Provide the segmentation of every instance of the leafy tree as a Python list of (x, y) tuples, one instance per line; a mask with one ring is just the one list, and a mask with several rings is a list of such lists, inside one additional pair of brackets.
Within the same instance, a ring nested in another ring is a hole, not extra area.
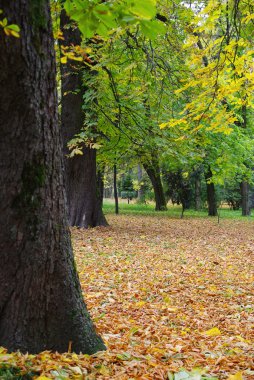
[(136, 193), (134, 190), (132, 178), (130, 173), (125, 174), (127, 175), (123, 175), (121, 185), (121, 198), (128, 198), (128, 204), (131, 199), (132, 201), (132, 198), (136, 197)]
[[(253, 26), (251, 21), (253, 16), (253, 5), (249, 2), (237, 2), (229, 0), (225, 2), (215, 1), (208, 1), (204, 6), (201, 1), (199, 11), (189, 9), (193, 14), (187, 25), (188, 36), (187, 43), (183, 45), (186, 55), (184, 85), (177, 90), (182, 106), (181, 112), (177, 112), (174, 117), (167, 123), (162, 124), (162, 128), (166, 126), (175, 129), (179, 128), (187, 139), (190, 135), (197, 140), (198, 146), (205, 149), (205, 165), (207, 169), (206, 176), (208, 180), (207, 185), (212, 192), (212, 182), (218, 181), (218, 170), (222, 181), (222, 175), (227, 178), (230, 171), (232, 176), (242, 175), (243, 186), (246, 202), (243, 202), (243, 212), (248, 214), (247, 197), (248, 199), (247, 182), (252, 176), (250, 163), (253, 159), (252, 123), (248, 123), (253, 113), (253, 93), (250, 89), (253, 85), (252, 57), (253, 53)], [(225, 160), (225, 152), (229, 153), (230, 160)], [(243, 156), (241, 153), (243, 145), (245, 149)]]

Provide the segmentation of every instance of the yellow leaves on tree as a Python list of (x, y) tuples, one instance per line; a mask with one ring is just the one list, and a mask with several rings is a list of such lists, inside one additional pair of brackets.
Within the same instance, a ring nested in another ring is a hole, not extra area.
[[(18, 25), (14, 24), (8, 24), (8, 22), (7, 18), (3, 18), (5, 19), (0, 20), (0, 27), (2, 27), (4, 31), (4, 33), (8, 36), (20, 37), (20, 29)], [(0, 8), (0, 16), (3, 12)]]
[(183, 48), (186, 55), (186, 75), (183, 79), (183, 85), (175, 92), (184, 106), (182, 111), (174, 118), (165, 123), (161, 124), (161, 128), (168, 127), (186, 130), (186, 124), (189, 131), (196, 132), (203, 128), (216, 132), (229, 133), (234, 128), (235, 124), (241, 122), (242, 108), (254, 108), (254, 65), (253, 58), (254, 54), (253, 43), (254, 28), (252, 21), (254, 17), (246, 3), (239, 2), (237, 9), (236, 4), (233, 0), (225, 2), (210, 0), (205, 8), (194, 18), (191, 27), (187, 28), (189, 34)]

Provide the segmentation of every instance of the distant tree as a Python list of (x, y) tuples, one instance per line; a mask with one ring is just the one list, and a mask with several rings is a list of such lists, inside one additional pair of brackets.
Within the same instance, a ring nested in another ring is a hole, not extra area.
[(135, 190), (134, 190), (132, 178), (130, 173), (128, 173), (123, 175), (121, 185), (121, 198), (124, 198), (128, 200), (128, 202), (133, 199), (137, 195)]

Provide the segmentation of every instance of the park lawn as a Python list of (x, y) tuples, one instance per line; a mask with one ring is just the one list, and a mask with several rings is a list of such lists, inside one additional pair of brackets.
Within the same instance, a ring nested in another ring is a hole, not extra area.
[(189, 218), (185, 219), (138, 215), (107, 215), (110, 227), (85, 230), (72, 228), (72, 233), (77, 265), (86, 302), (99, 332), (102, 336), (108, 348), (106, 352), (96, 354), (91, 357), (85, 355), (45, 353), (35, 356), (16, 354), (8, 355), (2, 350), (0, 361), (13, 367), (19, 366), (24, 374), (28, 369), (33, 373), (31, 377), (62, 379), (115, 379), (120, 380), (143, 379), (173, 379), (173, 373), (178, 373), (176, 379), (183, 379), (187, 374), (184, 370), (195, 374), (188, 379), (199, 379), (198, 375), (202, 369), (209, 378), (236, 380), (254, 380), (254, 223), (249, 220), (221, 220), (219, 225), (216, 218)]
[[(119, 213), (125, 215), (137, 215), (152, 216), (161, 217), (176, 218), (180, 218), (182, 213), (182, 205), (175, 205), (168, 203), (168, 211), (155, 211), (155, 202), (148, 202), (145, 204), (138, 204), (134, 199), (128, 204), (126, 199), (119, 198)], [(242, 217), (241, 213), (241, 209), (237, 210), (231, 210), (227, 204), (224, 204), (218, 208), (219, 219), (235, 219), (250, 220), (254, 221), (254, 215), (246, 217)], [(186, 209), (184, 213), (184, 218), (207, 218), (208, 213), (207, 209), (197, 211), (193, 209)], [(115, 212), (114, 200), (109, 198), (103, 200), (103, 210), (105, 214), (114, 214)]]

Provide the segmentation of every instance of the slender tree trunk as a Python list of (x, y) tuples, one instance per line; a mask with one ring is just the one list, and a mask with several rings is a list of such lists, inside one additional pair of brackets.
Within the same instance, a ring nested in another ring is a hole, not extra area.
[(0, 193), (1, 197), (0, 224), (0, 253), (1, 257), (0, 274), (1, 281), (0, 294), (0, 344), (11, 350), (36, 353), (45, 350), (67, 351), (70, 341), (75, 352), (91, 353), (105, 348), (102, 341), (96, 334), (83, 300), (78, 277), (75, 269), (70, 237), (66, 221), (66, 209), (62, 173), (62, 151), (57, 116), (56, 77), (54, 46), (50, 16), (49, 1), (10, 1), (0, 0), (0, 6), (10, 23), (18, 24), (21, 29), (21, 37), (17, 38), (7, 36), (0, 29), (0, 100), (0, 128), (1, 132), (0, 167)]
[[(71, 158), (67, 158), (69, 151), (67, 144), (70, 140), (84, 128), (85, 118), (85, 114), (82, 109), (83, 101), (83, 96), (85, 92), (84, 86), (82, 82), (82, 74), (84, 67), (79, 61), (68, 60), (66, 64), (61, 65), (62, 103), (61, 101), (62, 109), (61, 118), (65, 160), (66, 174), (65, 179), (67, 195), (67, 201), (69, 213), (69, 225), (85, 228), (99, 226), (106, 226), (107, 222), (103, 214), (100, 201), (97, 197), (96, 184), (96, 150), (88, 147), (83, 147), (83, 155), (76, 155)], [(63, 10), (61, 16), (61, 27), (64, 39), (61, 43), (62, 49), (67, 46), (76, 45), (80, 45), (81, 41), (80, 31), (76, 28), (66, 27), (70, 21)]]
[(114, 176), (113, 174), (114, 178), (113, 180), (114, 182), (114, 191), (115, 207), (115, 214), (119, 214), (119, 208), (118, 199), (117, 182), (117, 168), (115, 163), (114, 166)]
[(209, 166), (207, 173), (206, 171), (205, 175), (207, 191), (207, 195), (208, 211), (208, 215), (211, 216), (217, 216), (217, 206), (215, 188), (214, 183), (210, 182), (210, 181), (212, 177), (212, 172)]
[(163, 211), (167, 210), (167, 207), (164, 193), (161, 179), (160, 174), (160, 169), (158, 163), (153, 160), (152, 165), (147, 164), (143, 164), (145, 170), (151, 181), (154, 190), (156, 206), (155, 205), (155, 210), (158, 211)]
[[(240, 186), (241, 190), (241, 194), (242, 212), (242, 216), (249, 216), (251, 212), (249, 196), (249, 185), (247, 181), (242, 181)], [(242, 126), (245, 130), (247, 127), (247, 110), (246, 105), (243, 105), (242, 108), (242, 115), (243, 119)]]
[(249, 216), (251, 213), (249, 197), (249, 185), (247, 181), (242, 181), (241, 183), (241, 187), (242, 205), (242, 216)]
[(195, 210), (200, 211), (202, 207), (201, 194), (201, 180), (200, 173), (196, 173), (195, 176)]
[[(143, 186), (141, 185), (138, 191), (138, 198), (140, 202), (145, 202), (145, 195)], [(142, 171), (142, 167), (139, 163), (138, 165), (138, 179), (139, 183), (141, 183), (143, 175)]]

